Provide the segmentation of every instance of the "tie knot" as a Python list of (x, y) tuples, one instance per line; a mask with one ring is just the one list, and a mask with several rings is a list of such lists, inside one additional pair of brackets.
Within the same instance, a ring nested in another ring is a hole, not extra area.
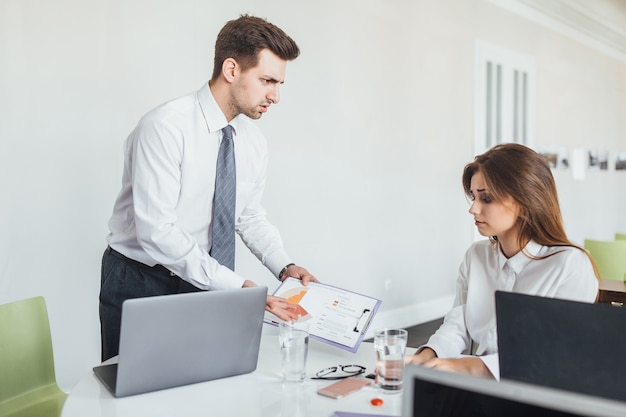
[(232, 126), (230, 125), (226, 125), (222, 130), (224, 139), (232, 139)]

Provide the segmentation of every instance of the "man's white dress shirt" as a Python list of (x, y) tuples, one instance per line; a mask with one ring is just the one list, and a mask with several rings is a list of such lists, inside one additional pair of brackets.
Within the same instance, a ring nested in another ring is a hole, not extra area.
[[(243, 285), (244, 279), (209, 256), (213, 197), (215, 187), (216, 161), (222, 136), (221, 130), (229, 123), (213, 97), (207, 83), (200, 90), (164, 104), (146, 114), (125, 142), (125, 157), (121, 191), (117, 198), (109, 225), (110, 232), (107, 239), (112, 248), (130, 258), (150, 266), (161, 264), (179, 277), (204, 290), (238, 288)], [(255, 124), (243, 114), (231, 121), (235, 151), (237, 184), (235, 229), (245, 244), (275, 276), (291, 261), (284, 249), (278, 230), (267, 221), (261, 202), (265, 184), (267, 160), (267, 146), (265, 138)]]

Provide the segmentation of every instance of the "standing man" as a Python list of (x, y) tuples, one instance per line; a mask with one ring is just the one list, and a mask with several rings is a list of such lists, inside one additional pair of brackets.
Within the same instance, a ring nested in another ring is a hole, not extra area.
[[(261, 18), (245, 15), (226, 23), (216, 39), (213, 78), (197, 91), (159, 106), (144, 116), (126, 140), (122, 185), (109, 224), (108, 246), (103, 255), (100, 300), (100, 313), (103, 361), (118, 354), (122, 303), (124, 299), (205, 290), (214, 290), (255, 286), (254, 282), (245, 279), (234, 272), (235, 231), (255, 256), (281, 281), (289, 276), (301, 279), (304, 284), (317, 280), (305, 269), (294, 264), (284, 249), (277, 229), (268, 222), (261, 201), (265, 183), (267, 156), (266, 139), (251, 119), (258, 119), (280, 100), (279, 86), (284, 82), (286, 63), (299, 56), (299, 49), (295, 42), (279, 28)], [(293, 308), (283, 299), (268, 295), (266, 309), (284, 320), (296, 318)]]

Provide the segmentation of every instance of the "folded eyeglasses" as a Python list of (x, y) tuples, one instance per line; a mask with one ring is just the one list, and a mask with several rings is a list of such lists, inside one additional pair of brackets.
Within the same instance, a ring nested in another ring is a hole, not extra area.
[(346, 378), (364, 373), (366, 368), (360, 365), (351, 364), (349, 365), (339, 365), (326, 368), (321, 370), (316, 373), (316, 376), (311, 378), (312, 379), (337, 380)]

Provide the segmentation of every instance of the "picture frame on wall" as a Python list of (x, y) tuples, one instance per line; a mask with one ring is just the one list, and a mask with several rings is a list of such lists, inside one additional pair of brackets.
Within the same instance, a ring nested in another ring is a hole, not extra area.
[(567, 148), (563, 146), (550, 146), (539, 149), (538, 151), (547, 161), (551, 169), (555, 169), (564, 170), (569, 168), (570, 164), (569, 157), (569, 153)]
[(608, 162), (608, 150), (593, 149), (589, 149), (588, 154), (588, 165), (590, 170), (601, 170), (605, 171), (608, 170), (609, 163)]
[(626, 152), (617, 152), (615, 158), (615, 170), (618, 171), (626, 171)]

